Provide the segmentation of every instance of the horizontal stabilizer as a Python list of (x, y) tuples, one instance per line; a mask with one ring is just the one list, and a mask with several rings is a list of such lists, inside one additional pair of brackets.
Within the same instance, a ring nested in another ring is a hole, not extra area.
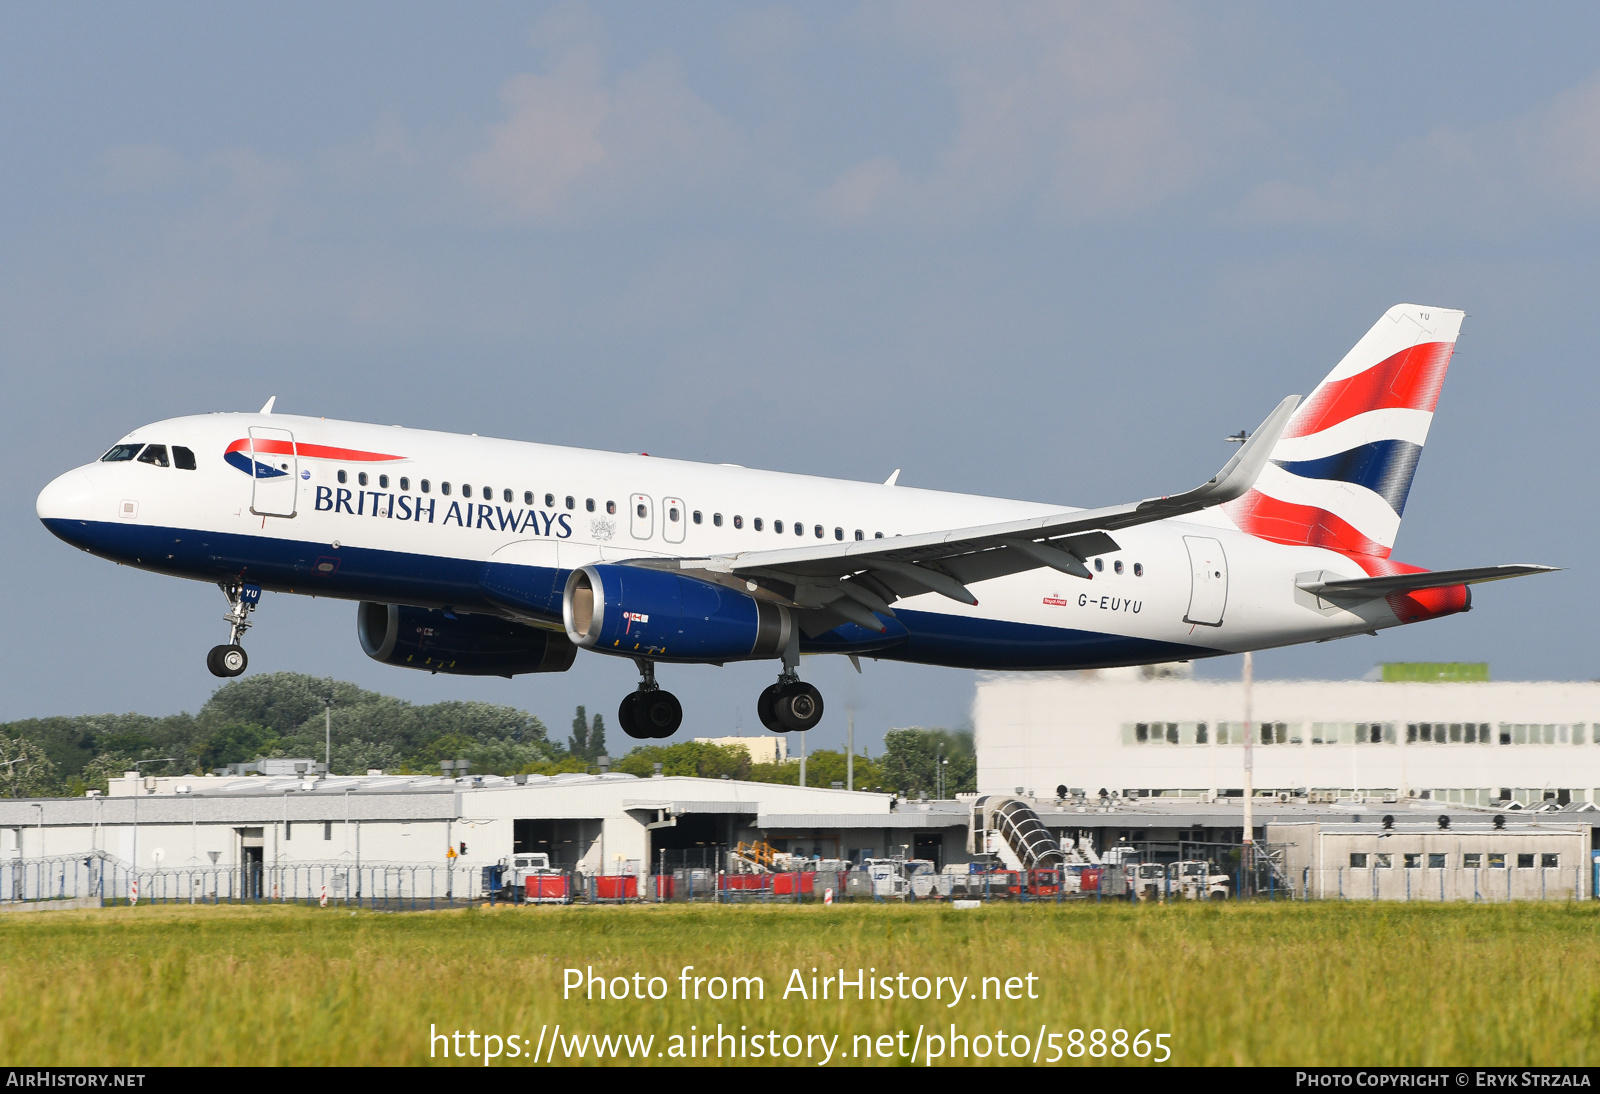
[(1546, 572), (1554, 572), (1558, 567), (1531, 564), (1508, 564), (1503, 565), (1355, 578), (1338, 578), (1330, 580), (1312, 580), (1297, 582), (1297, 587), (1310, 594), (1327, 599), (1374, 599), (1394, 593), (1481, 583)]

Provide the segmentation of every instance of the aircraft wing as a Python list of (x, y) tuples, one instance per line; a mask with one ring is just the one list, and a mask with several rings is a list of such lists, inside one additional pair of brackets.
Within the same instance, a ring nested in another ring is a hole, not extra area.
[(1356, 578), (1344, 578), (1298, 582), (1298, 588), (1324, 599), (1374, 599), (1394, 593), (1502, 580), (1531, 574), (1556, 571), (1557, 567), (1533, 564), (1506, 564), (1493, 566)]
[[(873, 612), (894, 616), (890, 604), (896, 599), (932, 592), (976, 606), (969, 584), (1046, 566), (1080, 578), (1093, 577), (1084, 560), (1119, 549), (1110, 533), (1120, 529), (1185, 515), (1241, 497), (1253, 486), (1301, 397), (1286, 397), (1215, 476), (1200, 486), (1180, 494), (1109, 507), (1067, 512), (1009, 522), (888, 538), (749, 552), (698, 559), (678, 559), (679, 568), (726, 584), (733, 577), (797, 606), (822, 611), (880, 632), (884, 629)], [(820, 627), (826, 618), (810, 621)]]

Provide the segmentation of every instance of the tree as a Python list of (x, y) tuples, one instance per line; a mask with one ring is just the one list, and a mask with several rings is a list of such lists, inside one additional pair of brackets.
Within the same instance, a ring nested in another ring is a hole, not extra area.
[[(264, 726), (250, 724), (222, 726), (211, 733), (200, 752), (199, 764), (203, 771), (236, 763), (246, 763), (271, 753), (279, 744), (277, 737)], [(108, 751), (119, 751), (113, 743), (107, 743)]]
[(585, 706), (578, 705), (572, 723), (572, 732), (568, 740), (568, 748), (572, 755), (586, 759), (590, 756), (588, 740), (589, 724)]
[(976, 765), (973, 735), (971, 731), (911, 728), (892, 730), (885, 734), (882, 773), (884, 787), (908, 797), (931, 798), (937, 793), (939, 760), (948, 758), (944, 773), (944, 792), (947, 797), (962, 792), (974, 792), (976, 788)]
[[(807, 786), (829, 788), (835, 780), (843, 786), (847, 783), (846, 758), (844, 751), (823, 749), (813, 752), (807, 758)], [(747, 778), (751, 781), (799, 785), (799, 763), (796, 758), (779, 763), (752, 765)], [(854, 761), (854, 789), (866, 791), (886, 789), (879, 763), (859, 753)]]
[(40, 744), (26, 739), (0, 736), (0, 787), (5, 795), (13, 798), (45, 796), (55, 788), (56, 767)]
[(638, 746), (613, 765), (613, 771), (644, 777), (652, 776), (654, 763), (663, 763), (663, 775), (708, 778), (720, 778), (725, 775), (734, 779), (745, 779), (751, 769), (748, 752), (742, 746), (728, 747), (702, 742), (687, 741), (665, 746)]

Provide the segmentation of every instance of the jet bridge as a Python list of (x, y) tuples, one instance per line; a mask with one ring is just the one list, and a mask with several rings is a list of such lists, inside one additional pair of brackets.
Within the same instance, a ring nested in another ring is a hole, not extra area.
[(1049, 831), (1029, 804), (1020, 798), (1000, 795), (988, 795), (977, 799), (971, 806), (968, 851), (974, 855), (995, 854), (1010, 869), (1062, 868), (1065, 864), (1065, 856), (1056, 837)]

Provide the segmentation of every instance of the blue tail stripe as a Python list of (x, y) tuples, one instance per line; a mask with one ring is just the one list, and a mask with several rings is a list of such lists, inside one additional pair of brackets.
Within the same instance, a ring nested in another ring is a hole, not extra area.
[(1422, 446), (1408, 441), (1391, 439), (1374, 442), (1318, 459), (1301, 461), (1273, 461), (1286, 471), (1304, 478), (1341, 481), (1368, 488), (1383, 498), (1398, 515), (1402, 515)]

